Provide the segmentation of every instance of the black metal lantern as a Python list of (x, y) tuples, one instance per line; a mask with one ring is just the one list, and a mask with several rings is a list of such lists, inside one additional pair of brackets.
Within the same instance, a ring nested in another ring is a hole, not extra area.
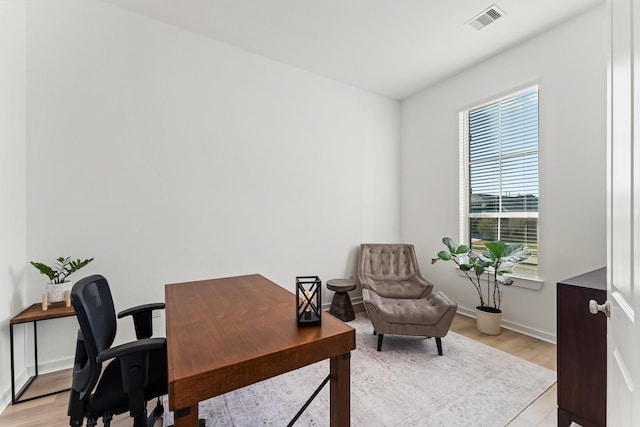
[(297, 322), (297, 326), (316, 326), (321, 324), (321, 282), (318, 276), (298, 276), (296, 280)]

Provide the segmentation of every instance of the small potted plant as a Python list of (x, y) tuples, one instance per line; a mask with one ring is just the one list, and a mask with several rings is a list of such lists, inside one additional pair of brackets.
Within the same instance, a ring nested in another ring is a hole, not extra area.
[[(476, 307), (477, 330), (487, 334), (494, 335), (499, 335), (502, 316), (500, 307), (502, 300), (500, 285), (507, 286), (512, 284), (513, 280), (504, 274), (512, 273), (514, 265), (528, 259), (531, 255), (524, 244), (499, 241), (488, 242), (484, 244), (486, 249), (480, 254), (473, 253), (467, 245), (456, 245), (450, 238), (446, 237), (441, 241), (448, 249), (439, 252), (436, 258), (432, 259), (432, 264), (440, 260), (447, 261), (453, 261), (463, 271), (478, 293), (480, 305)], [(483, 292), (482, 279), (486, 273), (486, 297)]]
[(32, 265), (39, 270), (41, 274), (45, 275), (50, 279), (49, 283), (45, 284), (45, 289), (47, 293), (47, 300), (50, 302), (59, 302), (64, 300), (66, 291), (71, 289), (72, 282), (66, 280), (68, 276), (82, 268), (91, 262), (94, 258), (82, 260), (78, 259), (74, 261), (67, 257), (60, 257), (56, 259), (56, 264), (52, 267), (42, 263), (31, 261)]

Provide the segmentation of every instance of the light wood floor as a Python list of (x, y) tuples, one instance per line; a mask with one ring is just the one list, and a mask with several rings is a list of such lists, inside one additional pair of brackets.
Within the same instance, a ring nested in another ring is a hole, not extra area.
[[(462, 335), (544, 367), (555, 371), (557, 370), (556, 345), (552, 344), (503, 328), (499, 336), (488, 336), (476, 330), (475, 319), (457, 314), (452, 325), (451, 330)], [(510, 423), (508, 427), (557, 427), (557, 389), (555, 384), (527, 408), (514, 420)]]
[[(489, 336), (476, 331), (475, 320), (461, 315), (456, 315), (451, 330), (465, 336), (550, 369), (556, 370), (556, 346), (509, 330), (503, 329), (499, 336)], [(23, 427), (46, 426), (63, 427), (68, 425), (68, 419), (66, 415), (68, 398), (68, 391), (59, 394), (9, 406), (5, 410), (0, 416), (0, 426)], [(530, 406), (511, 423), (508, 427), (548, 427), (557, 425), (556, 406), (556, 389), (554, 385)], [(70, 382), (70, 371), (63, 371), (59, 373), (49, 374), (40, 378), (29, 388), (28, 393), (39, 394), (46, 390), (53, 389), (61, 389), (67, 387)], [(131, 426), (131, 420), (124, 414), (113, 419), (112, 427), (120, 427)], [(162, 425), (159, 421), (156, 426)]]

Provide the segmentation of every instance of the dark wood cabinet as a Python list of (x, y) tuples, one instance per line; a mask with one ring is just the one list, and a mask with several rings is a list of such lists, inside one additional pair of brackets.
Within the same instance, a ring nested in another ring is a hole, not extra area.
[(591, 314), (589, 310), (589, 301), (593, 299), (602, 305), (606, 299), (606, 267), (559, 282), (557, 286), (557, 376), (558, 427), (568, 427), (572, 421), (586, 427), (602, 427), (606, 425), (606, 398), (607, 318), (603, 313)]

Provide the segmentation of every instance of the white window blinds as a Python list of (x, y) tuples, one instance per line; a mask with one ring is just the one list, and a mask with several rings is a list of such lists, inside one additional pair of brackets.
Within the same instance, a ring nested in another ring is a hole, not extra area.
[(461, 164), (463, 181), (461, 199), (463, 203), (461, 214), (463, 238), (469, 242), (475, 251), (482, 251), (484, 242), (495, 240), (525, 243), (533, 255), (526, 263), (515, 268), (514, 272), (537, 276), (538, 270), (538, 198), (538, 88), (534, 87), (491, 103), (460, 113), (463, 121), (461, 140), (463, 157)]

